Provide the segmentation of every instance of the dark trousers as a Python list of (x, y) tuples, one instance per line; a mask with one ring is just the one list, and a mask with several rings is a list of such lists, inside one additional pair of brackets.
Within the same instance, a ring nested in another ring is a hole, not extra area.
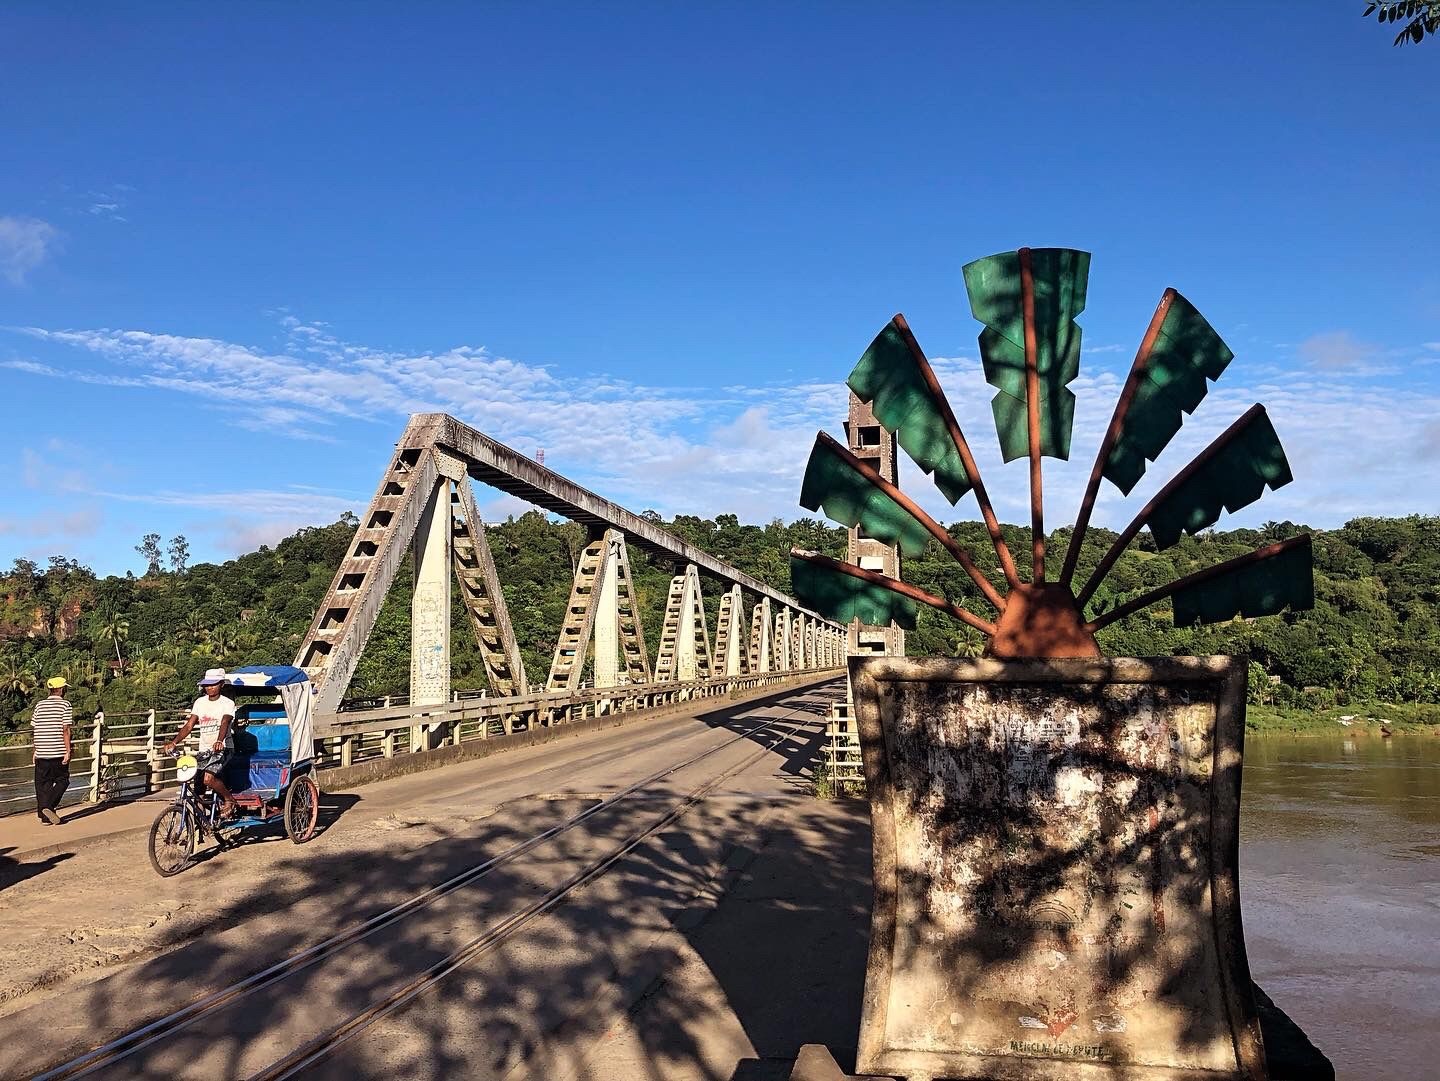
[(43, 810), (57, 808), (69, 785), (70, 779), (69, 765), (59, 758), (36, 758), (34, 764), (34, 778), (37, 816)]

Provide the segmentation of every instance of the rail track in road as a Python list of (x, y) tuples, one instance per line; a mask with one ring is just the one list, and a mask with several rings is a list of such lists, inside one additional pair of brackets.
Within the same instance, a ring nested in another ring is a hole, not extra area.
[(675, 797), (666, 811), (648, 825), (633, 832), (540, 897), (499, 920), (397, 988), (249, 1076), (250, 1081), (275, 1081), (296, 1076), (384, 1016), (394, 1013), (455, 970), (504, 943), (532, 921), (559, 905), (572, 893), (596, 879), (633, 850), (675, 822), (727, 780), (751, 766), (791, 737), (805, 721), (797, 719), (783, 733), (776, 731), (796, 714), (813, 713), (814, 707), (801, 704), (679, 762), (670, 764), (557, 824), (357, 924), (170, 1013), (154, 1019), (79, 1056), (34, 1077), (32, 1081), (57, 1081), (98, 1076), (137, 1054), (165, 1043), (187, 1028), (326, 960), (346, 953), (380, 931), (396, 925), (465, 886), (478, 881), (536, 849), (563, 836), (590, 819), (635, 798), (650, 787), (745, 740), (775, 738), (744, 759)]

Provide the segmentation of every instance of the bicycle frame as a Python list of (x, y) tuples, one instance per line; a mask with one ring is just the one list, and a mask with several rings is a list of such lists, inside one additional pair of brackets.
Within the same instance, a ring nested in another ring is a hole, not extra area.
[(194, 823), (200, 836), (218, 837), (218, 796), (204, 784), (203, 773), (197, 772), (193, 778), (180, 784), (175, 802), (181, 812), (183, 822), (187, 830)]

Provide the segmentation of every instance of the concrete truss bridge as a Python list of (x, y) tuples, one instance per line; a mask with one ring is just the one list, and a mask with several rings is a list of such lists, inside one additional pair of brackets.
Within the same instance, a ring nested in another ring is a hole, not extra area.
[[(450, 619), (452, 586), (458, 586), (480, 648), (492, 695), (517, 699), (579, 691), (587, 658), (592, 657), (595, 689), (624, 687), (639, 694), (650, 685), (703, 682), (722, 678), (838, 669), (845, 663), (846, 628), (807, 609), (791, 597), (688, 544), (636, 514), (605, 499), (446, 414), (413, 415), (295, 659), (318, 687), (317, 711), (323, 714), (336, 712), (406, 550), (414, 552), (410, 706), (439, 706), (450, 702)], [(541, 684), (525, 671), (472, 490), (472, 478), (585, 526), (588, 531), (548, 674)], [(675, 564), (663, 621), (652, 654), (634, 597), (629, 558), (631, 545)], [(723, 589), (713, 635), (706, 621), (701, 582)]]

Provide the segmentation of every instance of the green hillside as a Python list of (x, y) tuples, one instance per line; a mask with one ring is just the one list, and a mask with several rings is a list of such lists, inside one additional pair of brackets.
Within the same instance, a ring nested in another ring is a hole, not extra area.
[[(219, 565), (201, 564), (179, 572), (97, 578), (88, 568), (59, 555), (42, 566), (20, 559), (0, 580), (0, 735), (24, 722), (43, 678), (61, 671), (72, 681), (77, 711), (119, 711), (183, 704), (206, 666), (290, 662), (356, 527), (352, 516), (331, 525), (304, 529), (276, 544)], [(1376, 701), (1440, 704), (1440, 517), (1361, 519), (1316, 534), (1317, 606), (1313, 612), (1185, 630), (1172, 628), (1168, 609), (1141, 613), (1101, 633), (1101, 647), (1115, 655), (1234, 653), (1252, 658), (1252, 699), (1276, 706), (1325, 706)], [(580, 527), (533, 512), (487, 527), (493, 554), (531, 680), (544, 680), (570, 586), (573, 562), (585, 538)], [(733, 514), (712, 520), (684, 516), (662, 524), (683, 539), (788, 592), (788, 552), (792, 545), (843, 555), (844, 531), (814, 520), (743, 526)], [(1117, 566), (1096, 600), (1102, 606), (1302, 529), (1273, 522), (1261, 530), (1214, 531), (1157, 554), (1143, 536)], [(406, 692), (408, 677), (408, 563), (402, 569), (356, 673), (351, 694), (371, 696)], [(966, 574), (934, 543), (924, 556), (906, 563), (905, 578), (988, 615)], [(980, 635), (922, 607), (919, 628), (908, 637), (911, 654), (979, 652)], [(648, 639), (653, 657), (671, 569), (636, 551), (631, 558)], [(454, 614), (455, 687), (484, 687), (484, 671), (457, 598)], [(1115, 535), (1095, 528), (1090, 533), (1077, 580), (1081, 581)], [(951, 531), (979, 557), (991, 552), (981, 525), (965, 522)], [(1027, 548), (1026, 529), (1006, 527), (1012, 551)], [(1066, 538), (1063, 530), (1050, 543), (1058, 554)], [(707, 601), (713, 625), (718, 595)]]

